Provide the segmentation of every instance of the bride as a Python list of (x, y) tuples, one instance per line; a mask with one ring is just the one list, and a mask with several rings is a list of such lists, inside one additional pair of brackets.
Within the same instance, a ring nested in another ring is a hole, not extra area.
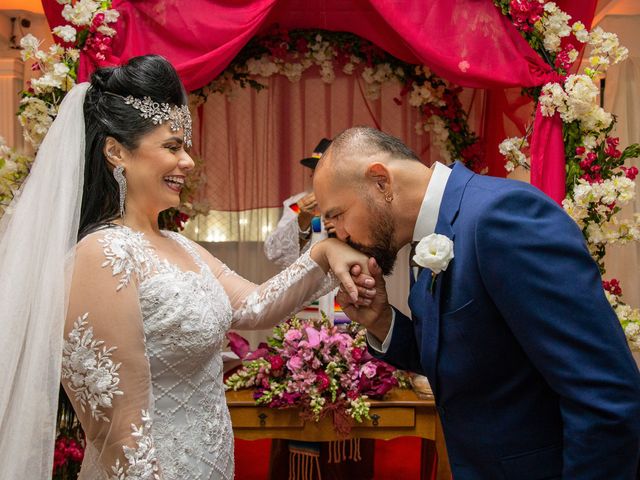
[(195, 243), (178, 234), (159, 230), (157, 219), (161, 211), (178, 205), (180, 192), (194, 163), (185, 149), (191, 143), (191, 121), (182, 84), (172, 66), (160, 56), (135, 57), (125, 65), (95, 71), (89, 84), (76, 85), (68, 94), (39, 151), (29, 179), (0, 224), (0, 304), (2, 333), (0, 348), (3, 376), (0, 386), (0, 463), (4, 478), (47, 478), (51, 475), (57, 391), (60, 378), (85, 431), (87, 444), (80, 479), (233, 479), (233, 434), (224, 395), (221, 353), (228, 329), (268, 328), (335, 287), (339, 280), (351, 294), (353, 303), (367, 305), (373, 295), (373, 279), (364, 274), (353, 280), (348, 272), (356, 263), (366, 270), (366, 257), (335, 240), (322, 241), (288, 268), (260, 286), (243, 279)]

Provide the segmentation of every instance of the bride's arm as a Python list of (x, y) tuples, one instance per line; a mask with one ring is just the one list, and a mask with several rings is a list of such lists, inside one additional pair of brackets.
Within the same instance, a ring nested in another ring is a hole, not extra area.
[[(302, 255), (289, 267), (260, 285), (255, 284), (237, 275), (221, 262), (206, 252), (208, 263), (214, 274), (218, 278), (230, 299), (233, 310), (233, 319), (232, 328), (241, 330), (269, 328), (297, 312), (316, 299), (332, 290), (341, 282), (345, 289), (353, 294), (352, 298), (354, 302), (368, 302), (365, 298), (373, 295), (372, 285), (373, 279), (367, 275), (358, 276), (357, 286), (349, 273), (351, 266), (358, 264), (367, 271), (367, 257), (335, 239), (330, 239), (315, 244), (310, 251)], [(331, 267), (332, 273), (327, 273)]]
[(133, 471), (146, 473), (145, 478), (161, 478), (153, 442), (151, 419), (152, 409), (152, 391), (149, 361), (146, 355), (144, 333), (136, 286), (136, 277), (139, 271), (123, 242), (109, 242), (119, 232), (102, 232), (85, 238), (77, 248), (65, 328), (65, 338), (62, 363), (62, 383), (85, 432), (87, 440), (97, 452), (97, 466), (103, 472), (87, 471), (91, 478), (102, 478), (104, 472), (110, 478), (129, 478)]

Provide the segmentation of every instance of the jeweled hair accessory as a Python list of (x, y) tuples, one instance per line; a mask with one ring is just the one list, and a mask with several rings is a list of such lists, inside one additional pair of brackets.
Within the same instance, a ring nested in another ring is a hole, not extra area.
[(130, 95), (124, 98), (126, 104), (140, 111), (140, 115), (144, 118), (151, 119), (154, 124), (158, 125), (168, 121), (171, 130), (175, 132), (182, 128), (184, 132), (185, 145), (191, 146), (192, 122), (189, 110), (186, 105), (180, 106), (171, 105), (167, 103), (159, 103), (154, 101), (149, 97), (145, 97), (141, 100)]

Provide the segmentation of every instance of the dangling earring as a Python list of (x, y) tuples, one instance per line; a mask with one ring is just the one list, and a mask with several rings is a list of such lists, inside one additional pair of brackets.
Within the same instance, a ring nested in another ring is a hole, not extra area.
[(389, 192), (385, 193), (385, 200), (387, 203), (391, 203), (393, 199), (393, 194), (392, 192)]
[(124, 221), (125, 211), (125, 201), (127, 189), (127, 183), (126, 178), (123, 173), (125, 168), (122, 166), (116, 166), (113, 171), (113, 175), (118, 184), (119, 188), (119, 208), (120, 216)]

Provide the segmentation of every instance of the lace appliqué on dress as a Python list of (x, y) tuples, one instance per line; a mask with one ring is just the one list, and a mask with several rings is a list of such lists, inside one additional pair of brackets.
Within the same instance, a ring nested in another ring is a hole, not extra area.
[(132, 448), (127, 446), (123, 446), (124, 455), (127, 461), (126, 468), (120, 464), (120, 459), (116, 460), (116, 464), (112, 468), (113, 474), (109, 480), (160, 480), (159, 469), (158, 470), (156, 451), (151, 433), (152, 421), (148, 411), (142, 409), (142, 425), (138, 426), (132, 424), (132, 437), (136, 439), (136, 448)]
[(152, 260), (148, 253), (152, 248), (149, 242), (144, 239), (144, 234), (140, 232), (136, 232), (125, 228), (112, 228), (98, 241), (103, 247), (106, 260), (102, 263), (101, 267), (111, 266), (114, 277), (120, 275), (119, 283), (116, 289), (118, 291), (129, 284), (134, 274), (140, 283), (151, 274), (153, 269)]
[[(248, 319), (257, 317), (268, 307), (272, 305), (285, 295), (290, 288), (302, 281), (313, 269), (319, 269), (318, 265), (311, 257), (309, 251), (301, 256), (290, 266), (266, 282), (262, 287), (255, 290), (248, 296), (242, 306), (234, 312), (233, 319), (237, 320)], [(337, 277), (330, 272), (325, 277), (321, 284), (317, 287), (315, 292), (304, 292), (303, 298), (306, 300), (295, 306), (289, 315), (294, 313), (335, 288), (338, 284)]]
[(109, 422), (109, 418), (104, 415), (103, 409), (112, 407), (112, 400), (115, 395), (124, 395), (118, 388), (120, 363), (114, 364), (111, 358), (112, 354), (118, 347), (104, 347), (104, 341), (94, 339), (93, 332), (93, 327), (87, 327), (88, 312), (74, 322), (73, 329), (69, 332), (68, 337), (63, 346), (62, 367), (62, 378), (68, 380), (68, 385), (84, 412), (87, 405), (94, 419)]

